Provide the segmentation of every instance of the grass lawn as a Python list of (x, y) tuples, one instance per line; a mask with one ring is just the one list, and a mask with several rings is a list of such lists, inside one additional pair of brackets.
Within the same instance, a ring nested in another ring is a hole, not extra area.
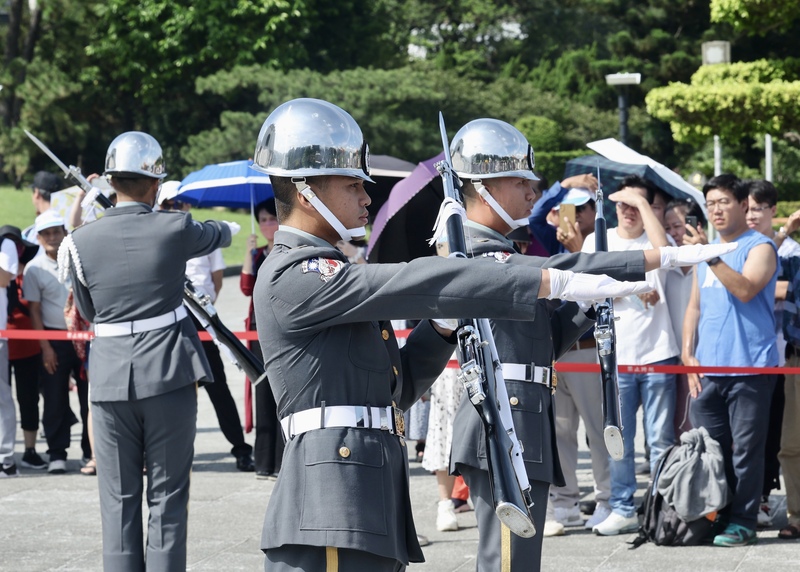
[[(227, 266), (238, 266), (242, 264), (246, 249), (246, 238), (251, 232), (251, 218), (249, 213), (212, 209), (192, 209), (192, 216), (198, 220), (225, 220), (235, 222), (241, 225), (242, 229), (240, 233), (233, 237), (232, 246), (223, 250), (224, 259)], [(0, 186), (0, 226), (10, 224), (23, 229), (34, 223), (34, 211), (31, 199), (31, 191), (27, 187), (17, 190), (10, 186)], [(258, 243), (263, 243), (263, 237)], [(256, 234), (260, 235), (256, 227)]]

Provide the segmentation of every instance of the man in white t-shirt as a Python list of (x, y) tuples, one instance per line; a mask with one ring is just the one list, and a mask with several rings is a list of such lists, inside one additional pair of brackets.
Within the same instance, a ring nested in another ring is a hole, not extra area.
[[(14, 458), (14, 451), (16, 431), (16, 407), (12, 397), (9, 375), (8, 360), (8, 341), (0, 337), (0, 478), (19, 476)], [(4, 330), (7, 325), (7, 286), (16, 278), (18, 271), (18, 253), (16, 245), (12, 240), (0, 236), (0, 330)]]
[[(637, 488), (634, 457), (634, 441), (636, 429), (636, 413), (641, 402), (643, 406), (645, 433), (651, 448), (651, 466), (655, 464), (660, 454), (674, 442), (675, 375), (658, 373), (619, 374), (622, 428), (625, 445), (623, 460), (611, 462), (611, 496), (609, 500), (612, 512), (604, 521), (593, 527), (594, 533), (607, 536), (636, 531), (638, 527), (634, 497)], [(629, 296), (615, 300), (617, 362), (621, 364), (650, 365), (676, 364), (679, 351), (671, 324), (664, 287), (667, 270), (656, 270), (645, 273), (647, 280), (655, 289), (647, 294)], [(637, 176), (623, 178), (619, 191), (608, 196), (616, 205), (619, 227), (607, 231), (608, 251), (645, 250), (669, 245), (664, 228), (650, 206), (657, 191), (651, 183)], [(592, 233), (585, 239), (582, 250), (587, 253), (595, 251), (595, 239)], [(596, 443), (591, 446), (603, 446)]]

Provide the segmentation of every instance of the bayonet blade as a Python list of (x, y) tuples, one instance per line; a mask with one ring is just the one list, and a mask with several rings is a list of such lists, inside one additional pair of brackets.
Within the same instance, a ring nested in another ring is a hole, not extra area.
[(444, 153), (444, 158), (448, 166), (452, 169), (452, 159), (449, 147), (449, 140), (447, 134), (443, 114), (440, 110), (439, 115), (440, 131), (443, 145)]
[(30, 132), (24, 129), (25, 134), (55, 163), (56, 163), (59, 168), (68, 176), (72, 175), (71, 170), (40, 140)]

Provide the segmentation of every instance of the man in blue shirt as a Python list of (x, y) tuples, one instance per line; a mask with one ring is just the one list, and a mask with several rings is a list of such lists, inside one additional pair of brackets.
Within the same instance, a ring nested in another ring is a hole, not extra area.
[[(747, 227), (748, 189), (735, 175), (721, 175), (711, 179), (703, 188), (710, 220), (719, 234), (718, 243), (738, 242), (738, 249), (699, 265), (683, 326), (683, 363), (687, 365), (769, 367), (778, 366), (773, 308), (777, 275), (777, 254), (775, 244), (762, 234)], [(719, 375), (689, 374), (689, 388), (693, 399), (690, 412), (693, 425), (706, 427), (712, 437), (720, 443), (725, 457), (726, 473), (732, 496), (731, 502), (721, 515), (727, 522), (725, 530), (714, 538), (714, 544), (720, 546), (739, 546), (755, 543), (757, 520), (764, 474), (764, 452), (771, 396), (775, 383), (775, 375)]]

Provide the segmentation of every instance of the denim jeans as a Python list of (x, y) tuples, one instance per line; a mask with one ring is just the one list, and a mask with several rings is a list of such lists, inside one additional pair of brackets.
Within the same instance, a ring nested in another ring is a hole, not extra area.
[[(624, 443), (624, 455), (622, 460), (610, 462), (611, 482), (611, 495), (609, 503), (613, 511), (626, 517), (635, 516), (634, 494), (637, 488), (634, 455), (634, 443), (636, 432), (636, 415), (640, 402), (643, 406), (645, 434), (651, 449), (651, 474), (661, 453), (675, 443), (673, 424), (676, 394), (676, 374), (636, 373), (634, 374), (620, 374), (618, 378), (621, 406), (621, 418)], [(677, 363), (677, 358), (673, 357), (650, 365), (673, 365)]]

